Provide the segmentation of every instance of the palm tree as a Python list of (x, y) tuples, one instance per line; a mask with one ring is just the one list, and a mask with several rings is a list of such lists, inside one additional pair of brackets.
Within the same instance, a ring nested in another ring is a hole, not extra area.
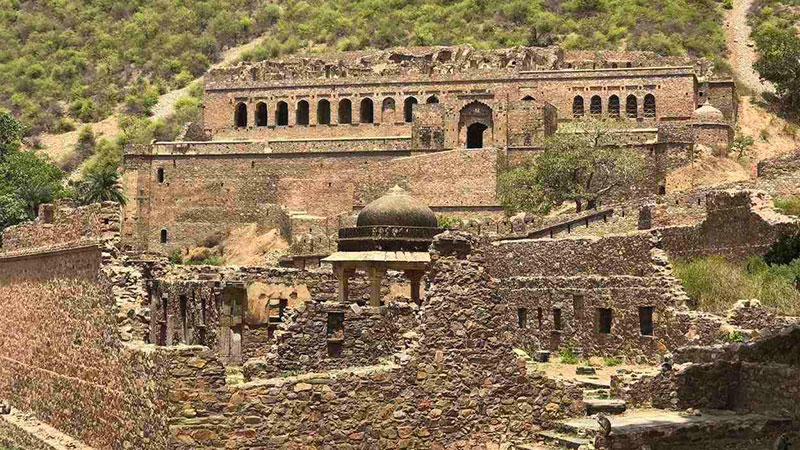
[(120, 182), (120, 174), (113, 169), (107, 168), (104, 168), (88, 172), (85, 179), (81, 184), (80, 189), (80, 195), (81, 201), (85, 204), (97, 203), (105, 201), (113, 201), (123, 205), (126, 203)]

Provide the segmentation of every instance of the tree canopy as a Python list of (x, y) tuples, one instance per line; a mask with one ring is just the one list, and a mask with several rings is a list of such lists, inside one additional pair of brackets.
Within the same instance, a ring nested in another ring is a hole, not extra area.
[(768, 23), (759, 29), (754, 38), (760, 56), (758, 60), (753, 66), (760, 76), (774, 84), (778, 95), (785, 98), (794, 111), (800, 109), (800, 38), (793, 26), (785, 28), (772, 23)]
[(502, 173), (499, 179), (498, 198), (507, 211), (524, 211), (543, 214), (568, 201), (575, 202), (577, 211), (581, 211), (584, 205), (592, 209), (601, 198), (625, 193), (628, 187), (640, 181), (645, 171), (644, 157), (637, 150), (615, 144), (614, 133), (619, 124), (594, 119), (572, 122), (570, 129), (559, 132), (547, 139), (542, 153), (521, 166)]

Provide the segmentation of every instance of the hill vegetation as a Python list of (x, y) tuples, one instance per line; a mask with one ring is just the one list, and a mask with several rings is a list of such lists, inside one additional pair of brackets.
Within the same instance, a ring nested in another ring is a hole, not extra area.
[(402, 45), (433, 45), (470, 44), (477, 47), (562, 44), (567, 49), (621, 48), (651, 50), (666, 55), (686, 54), (714, 57), (724, 53), (725, 42), (719, 4), (712, 0), (418, 0), (414, 1), (268, 0), (125, 0), (0, 0), (0, 38), (5, 43), (0, 50), (0, 107), (10, 110), (24, 125), (23, 135), (72, 130), (75, 121), (94, 122), (112, 114), (117, 106), (124, 103), (124, 112), (146, 116), (160, 93), (183, 86), (203, 73), (225, 47), (267, 33), (264, 43), (244, 57), (256, 60), (304, 50), (345, 50)]

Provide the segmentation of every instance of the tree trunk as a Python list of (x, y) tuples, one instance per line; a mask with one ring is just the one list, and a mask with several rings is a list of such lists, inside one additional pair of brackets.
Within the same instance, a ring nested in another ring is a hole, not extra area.
[(576, 206), (576, 212), (582, 212), (582, 203), (581, 199), (577, 199), (575, 200)]
[(587, 201), (587, 209), (596, 209), (597, 199), (598, 198), (592, 198)]

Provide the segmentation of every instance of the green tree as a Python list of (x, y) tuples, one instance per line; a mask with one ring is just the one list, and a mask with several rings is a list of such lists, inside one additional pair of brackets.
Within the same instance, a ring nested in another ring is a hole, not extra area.
[(0, 161), (2, 161), (6, 155), (17, 151), (20, 147), (20, 140), (22, 129), (21, 125), (10, 113), (0, 111)]
[(775, 86), (777, 94), (785, 98), (788, 102), (792, 109), (800, 109), (800, 39), (793, 27), (789, 28), (782, 28), (768, 22), (758, 30), (754, 37), (757, 49), (761, 56), (753, 66), (763, 79), (771, 81)]
[(570, 127), (548, 138), (543, 153), (522, 166), (500, 174), (498, 196), (501, 203), (507, 211), (521, 210), (541, 214), (568, 201), (575, 202), (577, 211), (582, 211), (584, 202), (588, 208), (594, 208), (600, 198), (624, 193), (627, 188), (639, 182), (645, 171), (644, 156), (637, 151), (616, 144), (615, 131), (619, 126), (606, 121), (588, 119), (574, 122)]
[(19, 151), (7, 156), (0, 166), (0, 195), (7, 194), (14, 195), (25, 204), (26, 213), (29, 218), (33, 218), (39, 205), (66, 196), (66, 192), (60, 184), (64, 173), (51, 162), (31, 152)]
[(98, 170), (89, 172), (84, 179), (79, 185), (79, 195), (80, 201), (84, 204), (98, 203), (105, 201), (113, 201), (125, 205), (125, 199), (120, 181), (120, 174), (114, 170), (104, 167)]

